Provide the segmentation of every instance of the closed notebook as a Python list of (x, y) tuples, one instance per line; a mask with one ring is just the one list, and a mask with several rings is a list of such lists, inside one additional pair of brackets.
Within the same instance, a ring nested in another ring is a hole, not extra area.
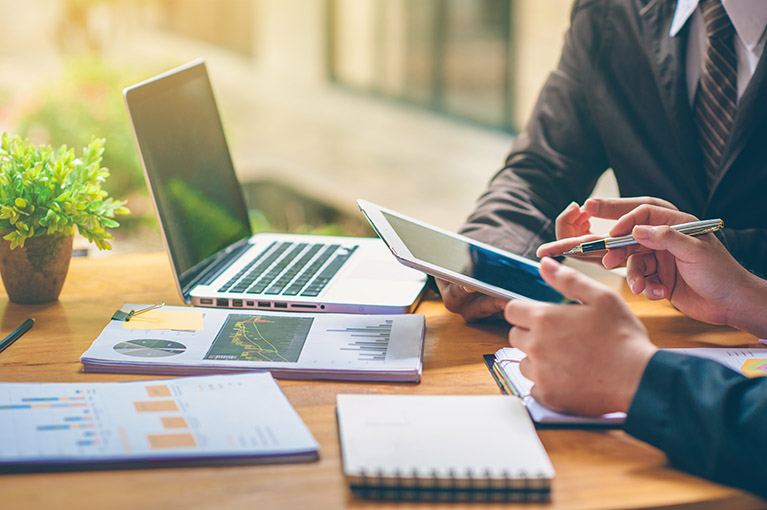
[(501, 396), (342, 395), (337, 396), (337, 413), (344, 471), (354, 494), (360, 497), (378, 499), (435, 500), (548, 501), (554, 471), (522, 401)]

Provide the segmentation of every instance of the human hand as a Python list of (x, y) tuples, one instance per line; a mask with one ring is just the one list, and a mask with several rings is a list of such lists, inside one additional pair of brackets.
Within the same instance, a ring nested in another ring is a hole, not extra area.
[[(574, 201), (556, 218), (555, 227), (557, 241), (546, 243), (540, 246), (536, 253), (538, 257), (559, 255), (582, 243), (603, 239), (603, 235), (594, 234), (590, 231), (590, 218), (618, 219), (641, 205), (654, 205), (660, 207), (677, 210), (673, 204), (662, 199), (651, 197), (631, 197), (627, 198), (588, 198), (581, 208)], [(626, 258), (621, 256), (625, 250), (618, 249), (619, 253), (611, 255), (611, 252), (595, 252), (575, 256), (580, 260), (603, 264), (605, 260), (610, 264), (614, 258)], [(614, 235), (611, 229), (610, 236)]]
[(491, 297), (464, 287), (460, 285), (452, 283), (436, 278), (436, 282), (442, 296), (445, 306), (449, 311), (460, 314), (466, 322), (474, 322), (500, 313), (504, 310), (505, 301)]
[(585, 415), (601, 415), (608, 412), (628, 410), (646, 366), (656, 349), (650, 341), (643, 326), (614, 291), (571, 268), (563, 266), (551, 259), (542, 259), (540, 274), (547, 283), (568, 297), (580, 301), (581, 305), (559, 305), (519, 300), (508, 301), (505, 310), (505, 320), (514, 325), (509, 334), (509, 343), (525, 352), (527, 356), (519, 363), (522, 374), (534, 383), (531, 393), (536, 400), (553, 409), (563, 412)]
[[(674, 306), (690, 317), (709, 323), (730, 325), (761, 336), (767, 333), (767, 320), (759, 321), (763, 314), (757, 307), (762, 307), (767, 298), (767, 282), (751, 274), (738, 263), (714, 235), (689, 236), (673, 230), (668, 226), (698, 220), (693, 215), (654, 206), (645, 205), (638, 208), (621, 218), (614, 227), (617, 236), (632, 233), (639, 245), (652, 250), (632, 253), (629, 249), (624, 255), (627, 265), (627, 283), (635, 294), (641, 293), (651, 300), (669, 299)], [(624, 262), (616, 258), (610, 262), (617, 264)]]

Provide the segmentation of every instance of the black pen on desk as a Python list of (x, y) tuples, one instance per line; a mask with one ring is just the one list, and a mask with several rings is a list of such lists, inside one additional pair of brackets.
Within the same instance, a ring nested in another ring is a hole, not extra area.
[(34, 319), (30, 318), (26, 320), (17, 328), (0, 342), (0, 352), (1, 352), (11, 345), (34, 325)]
[[(621, 247), (624, 247), (638, 244), (631, 234), (619, 237), (609, 238), (583, 243), (563, 253), (563, 255), (577, 255), (597, 251), (603, 251)], [(716, 231), (723, 227), (723, 220), (719, 219), (711, 219), (686, 223), (672, 226), (670, 228), (687, 235), (693, 236), (700, 235)]]

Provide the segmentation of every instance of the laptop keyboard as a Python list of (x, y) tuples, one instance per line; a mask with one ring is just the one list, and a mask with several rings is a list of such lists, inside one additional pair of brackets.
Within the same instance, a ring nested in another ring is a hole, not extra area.
[(339, 244), (280, 242), (275, 241), (252, 260), (217, 291), (222, 292), (256, 294), (315, 297), (319, 295), (333, 277), (351, 256), (358, 246), (347, 248)]

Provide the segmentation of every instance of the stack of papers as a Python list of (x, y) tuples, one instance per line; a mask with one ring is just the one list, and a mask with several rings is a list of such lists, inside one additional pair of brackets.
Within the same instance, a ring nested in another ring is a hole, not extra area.
[[(387, 381), (419, 381), (422, 371), (422, 356), (425, 321), (423, 315), (298, 314), (294, 313), (238, 311), (222, 309), (179, 307), (165, 307), (132, 317), (129, 321), (111, 320), (80, 359), (86, 371), (192, 375), (196, 374), (238, 372), (255, 370), (270, 371), (275, 377), (296, 378)], [(142, 309), (147, 305), (126, 305), (123, 309)]]
[(142, 467), (179, 464), (306, 461), (318, 459), (318, 444), (270, 375), (265, 373), (118, 383), (0, 383), (0, 421), (4, 425), (0, 438), (0, 472), (11, 472), (109, 467)]

